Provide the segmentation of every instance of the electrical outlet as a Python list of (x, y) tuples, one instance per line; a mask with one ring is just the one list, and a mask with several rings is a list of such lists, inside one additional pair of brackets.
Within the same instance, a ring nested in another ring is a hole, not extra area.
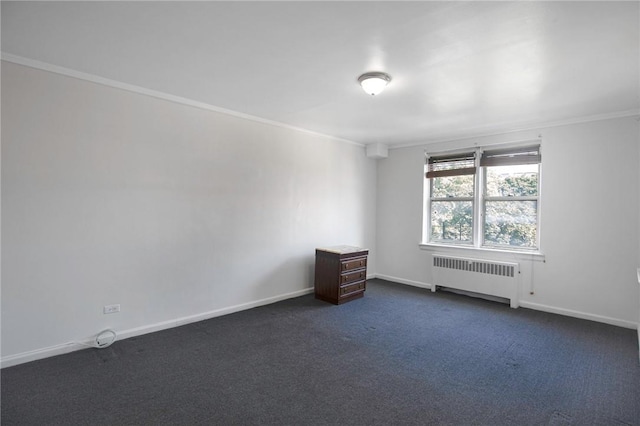
[(103, 314), (108, 314), (120, 312), (120, 304), (114, 304), (112, 305), (107, 305), (103, 307)]

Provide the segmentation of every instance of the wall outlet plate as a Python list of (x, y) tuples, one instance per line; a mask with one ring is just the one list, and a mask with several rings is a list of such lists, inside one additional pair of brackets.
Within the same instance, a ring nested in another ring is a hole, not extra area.
[(103, 314), (108, 314), (120, 312), (120, 304), (114, 304), (112, 305), (107, 305), (103, 307)]

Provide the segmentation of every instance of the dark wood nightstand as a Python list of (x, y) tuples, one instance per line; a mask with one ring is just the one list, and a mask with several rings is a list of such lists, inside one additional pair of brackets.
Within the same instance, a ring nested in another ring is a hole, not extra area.
[(333, 304), (339, 304), (363, 297), (366, 287), (367, 264), (368, 250), (362, 248), (350, 246), (333, 246), (333, 247), (316, 248), (315, 279), (315, 297)]

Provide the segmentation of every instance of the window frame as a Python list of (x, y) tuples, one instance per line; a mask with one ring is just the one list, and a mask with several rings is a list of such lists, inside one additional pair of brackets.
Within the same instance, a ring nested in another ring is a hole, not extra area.
[[(542, 167), (541, 154), (542, 148), (540, 139), (514, 144), (506, 144), (498, 146), (477, 147), (451, 151), (429, 153), (425, 151), (425, 180), (429, 181), (424, 183), (423, 228), (423, 233), (421, 246), (431, 246), (496, 251), (511, 253), (540, 254), (541, 246), (540, 220), (541, 216), (541, 177)], [(487, 196), (487, 168), (510, 164), (497, 164), (481, 165), (484, 153), (503, 151), (504, 153), (517, 152), (537, 148), (538, 157), (537, 162), (528, 164), (537, 164), (537, 196)], [(487, 202), (493, 201), (536, 201), (536, 244), (532, 247), (513, 246), (502, 244), (493, 244), (485, 242), (485, 222)], [(436, 157), (454, 156), (471, 151), (475, 152), (474, 192), (471, 197), (460, 197), (432, 198), (434, 179), (427, 177), (429, 158)], [(462, 241), (438, 241), (432, 240), (432, 205), (433, 201), (472, 201), (472, 242)]]
[[(425, 154), (425, 178), (429, 181), (429, 185), (425, 185), (425, 189), (428, 217), (426, 234), (423, 236), (423, 240), (433, 244), (441, 244), (449, 246), (453, 246), (474, 247), (476, 238), (475, 232), (476, 228), (475, 222), (477, 203), (476, 197), (477, 189), (479, 156), (477, 148), (468, 148), (463, 150), (450, 151), (431, 155)], [(435, 202), (471, 202), (472, 210), (472, 235), (471, 242), (463, 241), (431, 241), (431, 231), (432, 233), (431, 221), (432, 203)], [(457, 197), (446, 197), (432, 198), (431, 194), (433, 191), (434, 179), (440, 177), (466, 176), (467, 175), (473, 175), (473, 192), (471, 196)], [(473, 167), (464, 167), (455, 169), (448, 171), (434, 172), (430, 164), (432, 159), (445, 158), (452, 158), (454, 161), (466, 158), (468, 160), (472, 154), (473, 158)], [(460, 173), (455, 173), (456, 169)], [(434, 176), (429, 177), (430, 173)]]
[[(536, 196), (487, 196), (487, 176), (488, 168), (497, 166), (484, 166), (480, 168), (480, 178), (482, 182), (481, 187), (480, 200), (481, 206), (479, 218), (479, 229), (480, 247), (492, 249), (516, 250), (527, 251), (538, 251), (540, 246), (540, 169), (541, 171), (540, 163), (537, 164), (537, 181)], [(487, 202), (505, 202), (530, 201), (536, 201), (536, 245), (532, 247), (513, 246), (502, 244), (494, 244), (486, 242), (485, 238), (486, 214)]]

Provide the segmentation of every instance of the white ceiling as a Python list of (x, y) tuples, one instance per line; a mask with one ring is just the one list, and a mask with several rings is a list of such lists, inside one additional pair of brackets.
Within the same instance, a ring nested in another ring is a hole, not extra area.
[[(519, 129), (547, 123), (637, 113), (640, 109), (640, 2), (156, 2), (2, 2), (2, 57), (25, 58), (172, 95), (272, 121), (360, 143), (381, 143), (398, 146)], [(385, 71), (394, 78), (385, 92), (375, 97), (367, 96), (356, 83), (357, 76), (366, 71)]]

